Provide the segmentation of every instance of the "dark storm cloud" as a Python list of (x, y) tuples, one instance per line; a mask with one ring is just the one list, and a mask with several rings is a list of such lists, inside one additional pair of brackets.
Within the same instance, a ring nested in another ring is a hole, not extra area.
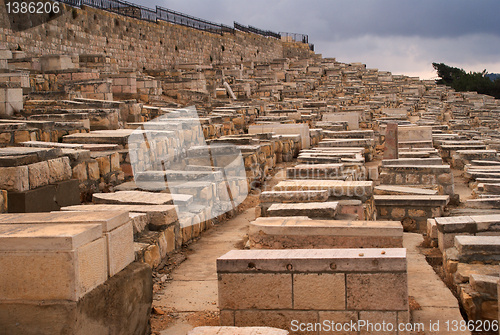
[(316, 52), (322, 53), (324, 57), (334, 57), (343, 62), (363, 62), (370, 68), (429, 78), (436, 76), (431, 62), (441, 62), (470, 71), (500, 72), (500, 0), (494, 0), (290, 0), (129, 0), (153, 8), (158, 5), (215, 22), (232, 25), (233, 21), (267, 30), (308, 34), (310, 42), (314, 43)]
[(341, 0), (256, 0), (252, 1), (230, 0), (138, 0), (134, 1), (152, 7), (158, 5), (188, 13), (208, 20), (230, 24), (235, 21), (277, 31), (288, 31), (305, 33), (319, 39), (339, 40), (362, 36), (368, 34), (380, 36), (416, 36), (437, 38), (442, 37), (453, 37), (469, 34), (487, 34), (500, 35), (500, 1), (496, 0)]

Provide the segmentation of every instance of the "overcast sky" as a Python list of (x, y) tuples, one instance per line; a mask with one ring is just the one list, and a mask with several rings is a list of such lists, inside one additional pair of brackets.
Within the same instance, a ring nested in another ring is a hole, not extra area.
[(308, 34), (310, 42), (315, 44), (315, 51), (326, 57), (333, 57), (342, 62), (362, 62), (368, 67), (399, 74), (418, 76), (423, 79), (435, 78), (436, 74), (432, 67), (432, 62), (441, 62), (470, 71), (481, 71), (485, 69), (490, 73), (500, 73), (500, 0), (494, 0), (294, 0), (130, 0), (152, 8), (157, 5), (219, 23), (223, 23), (232, 26), (233, 21), (267, 30)]

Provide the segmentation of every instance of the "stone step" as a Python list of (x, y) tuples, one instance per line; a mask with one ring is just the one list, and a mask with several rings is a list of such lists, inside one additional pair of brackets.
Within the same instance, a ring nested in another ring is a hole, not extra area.
[(337, 213), (338, 202), (308, 202), (306, 203), (275, 203), (270, 206), (267, 210), (269, 216), (306, 216), (310, 218), (326, 218), (333, 219)]

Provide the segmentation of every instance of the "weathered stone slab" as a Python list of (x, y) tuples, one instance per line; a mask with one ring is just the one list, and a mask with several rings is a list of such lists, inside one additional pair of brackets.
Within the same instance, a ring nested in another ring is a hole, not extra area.
[(373, 147), (374, 145), (374, 140), (372, 139), (326, 139), (320, 142), (319, 143), (319, 147), (323, 148), (324, 147), (362, 147), (364, 148), (369, 147)]
[(438, 245), (440, 250), (443, 251), (449, 248), (454, 246), (454, 240), (455, 236), (460, 235), (466, 235), (470, 234), (473, 235), (476, 231), (476, 223), (468, 216), (457, 216), (455, 217), (437, 217), (433, 220), (435, 220), (438, 237)]
[(471, 199), (467, 199), (465, 202), (465, 206), (469, 208), (488, 209), (498, 209), (500, 206), (500, 197), (495, 197), (493, 198), (487, 198)]
[(94, 193), (92, 199), (95, 204), (118, 204), (141, 205), (169, 205), (173, 204), (173, 199), (171, 195), (167, 193), (160, 193), (137, 191), (118, 191), (113, 193)]
[(484, 294), (492, 298), (497, 299), (498, 297), (497, 288), (499, 277), (497, 276), (492, 276), (477, 274), (470, 274), (469, 281), (471, 285), (472, 289), (479, 293)]
[(406, 194), (423, 195), (438, 195), (438, 190), (427, 189), (412, 187), (397, 186), (389, 185), (381, 185), (374, 188), (374, 194), (379, 195), (402, 195)]
[(325, 180), (285, 180), (277, 184), (273, 189), (277, 191), (295, 191), (318, 190), (328, 190), (330, 197), (340, 198), (347, 197), (359, 198), (365, 200), (371, 198), (373, 194), (373, 181), (347, 181)]
[(103, 211), (127, 211), (135, 213), (145, 213), (148, 215), (149, 223), (149, 230), (162, 230), (177, 222), (177, 210), (175, 205), (118, 205), (96, 204), (94, 205), (81, 205), (69, 206), (61, 208), (62, 211), (82, 211), (86, 212)]
[(400, 142), (417, 141), (423, 141), (432, 142), (432, 126), (402, 126), (398, 128), (398, 136)]
[(399, 148), (398, 143), (399, 145), (398, 134), (398, 123), (388, 123), (386, 128), (384, 148), (384, 159), (398, 159), (399, 155)]
[(334, 113), (327, 113), (322, 115), (322, 120), (325, 121), (347, 121), (349, 130), (358, 130), (359, 128), (359, 113), (357, 112), (338, 112)]
[(476, 224), (476, 232), (499, 232), (500, 234), (500, 215), (494, 214), (492, 215), (471, 215), (470, 217)]
[(458, 252), (459, 261), (468, 262), (478, 261), (489, 262), (495, 262), (497, 265), (500, 260), (500, 238), (497, 236), (471, 236), (461, 235), (455, 237), (455, 246)]
[(276, 203), (271, 205), (268, 209), (268, 214), (271, 216), (306, 216), (312, 218), (328, 218), (332, 219), (336, 216), (337, 210), (338, 202), (309, 202), (307, 203)]
[(135, 177), (136, 182), (164, 182), (166, 181), (171, 182), (194, 181), (198, 180), (205, 181), (219, 181), (223, 180), (223, 176), (222, 172), (209, 170), (210, 171), (191, 171), (169, 170), (163, 171), (149, 171), (137, 173)]
[(250, 223), (249, 234), (250, 247), (258, 249), (279, 249), (283, 248), (290, 249), (341, 248), (387, 248), (391, 247), (398, 248), (402, 247), (403, 228), (400, 222), (396, 221), (357, 221), (335, 220), (302, 220), (296, 217), (282, 218), (272, 217), (268, 218), (259, 218)]
[(449, 203), (449, 195), (398, 195), (374, 195), (374, 199), (376, 204), (383, 205), (387, 205), (394, 204), (392, 205), (411, 206), (443, 206)]
[(110, 231), (122, 225), (129, 220), (128, 212), (124, 211), (97, 211), (92, 213), (76, 212), (63, 212), (41, 213), (26, 213), (12, 214), (8, 213), (4, 214), (0, 214), (0, 224), (101, 224), (103, 233), (104, 232)]
[(310, 143), (309, 128), (307, 124), (287, 124), (269, 123), (271, 124), (266, 124), (250, 125), (248, 129), (248, 134), (255, 134), (273, 132), (279, 135), (299, 134), (301, 138), (301, 145), (302, 149), (310, 148)]
[(435, 219), (437, 226), (438, 231), (445, 233), (459, 232), (463, 232), (474, 233), (476, 230), (476, 224), (474, 220), (470, 217), (466, 216), (461, 216), (457, 217), (436, 217)]
[[(278, 273), (297, 272), (320, 272), (331, 273), (347, 271), (363, 272), (386, 271), (406, 271), (406, 250), (399, 248), (377, 249), (368, 248), (364, 249), (321, 249), (311, 250), (305, 249), (283, 250), (233, 250), (229, 252), (217, 259), (217, 269), (218, 273), (255, 273), (255, 271), (269, 271)], [(252, 267), (248, 267), (249, 263), (252, 263)], [(286, 264), (291, 264), (291, 267), (287, 267)], [(335, 267), (329, 266), (333, 263)], [(378, 262), (373, 262), (373, 260), (378, 260)]]
[(9, 167), (16, 166), (25, 165), (37, 162), (44, 161), (56, 158), (62, 156), (62, 150), (59, 148), (41, 148), (19, 147), (5, 147), (0, 149), (0, 166)]
[[(5, 301), (23, 300), (27, 301), (50, 300), (64, 300), (77, 301), (87, 293), (105, 281), (107, 277), (106, 241), (102, 237), (102, 226), (89, 224), (54, 225), (50, 224), (9, 224), (0, 226), (0, 280), (0, 300)], [(26, 264), (31, 265), (27, 269)]]
[(278, 203), (284, 203), (307, 202), (316, 202), (327, 201), (329, 195), (327, 190), (320, 190), (318, 191), (265, 191), (260, 194), (260, 202), (263, 203), (273, 202)]
[(430, 158), (421, 158), (417, 159), (413, 158), (387, 159), (382, 160), (382, 166), (389, 165), (441, 165), (443, 164), (443, 160), (439, 157), (434, 157)]
[(119, 129), (115, 130), (99, 130), (93, 131), (89, 133), (79, 133), (63, 136), (63, 143), (91, 144), (115, 144), (119, 145), (121, 149), (127, 148), (128, 144), (128, 137), (133, 133), (134, 129)]

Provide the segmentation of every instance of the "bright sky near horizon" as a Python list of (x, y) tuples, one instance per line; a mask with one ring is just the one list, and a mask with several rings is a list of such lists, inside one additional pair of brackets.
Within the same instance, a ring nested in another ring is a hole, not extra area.
[(461, 68), (467, 71), (482, 71), (486, 69), (489, 73), (500, 73), (500, 1), (496, 0), (306, 0), (132, 0), (130, 1), (153, 8), (157, 5), (215, 22), (232, 26), (233, 21), (267, 30), (309, 34), (309, 41), (315, 45), (315, 51), (326, 57), (335, 57), (338, 61), (347, 63), (361, 62), (371, 68), (428, 79), (437, 77), (431, 62), (437, 62)]

